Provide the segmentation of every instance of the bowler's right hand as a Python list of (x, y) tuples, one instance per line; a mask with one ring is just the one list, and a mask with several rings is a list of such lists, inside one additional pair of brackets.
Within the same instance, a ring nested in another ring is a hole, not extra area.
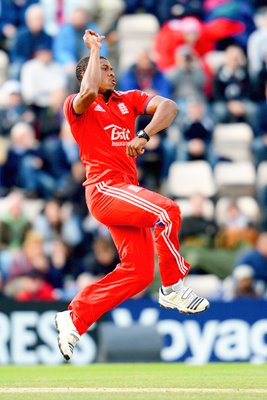
[(85, 30), (85, 33), (83, 37), (83, 40), (87, 48), (90, 49), (95, 46), (96, 46), (100, 49), (102, 45), (101, 43), (105, 38), (105, 36), (101, 36), (94, 31), (90, 29), (86, 29), (88, 30)]

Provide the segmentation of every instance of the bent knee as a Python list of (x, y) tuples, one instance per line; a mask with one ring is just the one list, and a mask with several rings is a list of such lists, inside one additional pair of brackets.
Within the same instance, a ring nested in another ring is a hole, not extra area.
[(181, 219), (181, 213), (179, 205), (174, 201), (173, 200), (169, 200), (168, 207), (167, 205), (166, 211), (171, 221), (180, 221)]
[(146, 275), (143, 275), (141, 279), (139, 281), (140, 286), (140, 290), (143, 290), (144, 289), (152, 283), (154, 279), (154, 272), (151, 273)]
[(135, 288), (134, 286), (134, 291), (133, 295), (135, 295), (141, 292), (145, 289), (153, 282), (154, 278), (154, 273), (153, 275), (144, 277), (142, 279), (138, 278), (140, 279), (136, 282)]
[(136, 270), (132, 271), (132, 280), (134, 281), (133, 286), (135, 287), (135, 291), (136, 293), (141, 291), (151, 284), (153, 282), (154, 278), (154, 263), (153, 265), (149, 265), (149, 263), (142, 263), (144, 264), (138, 266), (138, 270)]

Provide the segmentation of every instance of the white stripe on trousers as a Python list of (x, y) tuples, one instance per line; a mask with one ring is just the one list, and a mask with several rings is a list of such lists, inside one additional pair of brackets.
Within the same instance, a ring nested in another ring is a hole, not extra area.
[(136, 195), (132, 193), (130, 193), (123, 189), (109, 186), (107, 185), (103, 182), (101, 182), (102, 187), (108, 189), (114, 190), (114, 189), (119, 192), (123, 195), (127, 195), (130, 196), (139, 202), (144, 204), (151, 208), (152, 209), (157, 210), (159, 211), (155, 214), (161, 216), (165, 221), (167, 223), (166, 227), (168, 236), (169, 236), (172, 228), (172, 222), (169, 217), (165, 209), (164, 209), (145, 199), (141, 198)]
[(163, 238), (174, 257), (182, 274), (186, 273), (188, 269), (185, 265), (182, 257), (179, 253), (170, 239), (170, 234), (172, 226), (172, 223), (165, 209), (162, 208), (145, 199), (139, 197), (123, 189), (110, 186), (107, 185), (103, 182), (101, 182), (96, 184), (98, 191), (109, 196), (114, 197), (127, 202), (154, 214), (158, 217), (159, 221), (165, 225), (165, 228), (162, 233)]
[[(167, 245), (174, 256), (181, 272), (186, 273), (188, 268), (184, 265), (183, 259), (171, 241), (169, 236), (171, 232), (172, 227), (172, 223), (166, 210), (145, 199), (138, 197), (138, 196), (123, 189), (109, 186), (102, 182), (100, 184), (103, 189), (114, 193), (114, 190), (118, 192), (123, 196), (127, 198), (133, 198), (135, 202), (131, 204), (137, 205), (141, 208), (143, 208), (147, 211), (152, 212), (157, 215), (160, 221), (165, 225), (165, 229), (163, 232), (163, 237)], [(158, 212), (153, 211), (153, 209), (158, 210)]]

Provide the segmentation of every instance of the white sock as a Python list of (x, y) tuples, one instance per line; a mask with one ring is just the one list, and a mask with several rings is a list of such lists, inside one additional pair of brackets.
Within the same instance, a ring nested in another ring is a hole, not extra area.
[(174, 291), (177, 292), (181, 291), (180, 290), (183, 286), (183, 281), (181, 278), (177, 283), (171, 286), (166, 286), (168, 287), (162, 286), (162, 291), (164, 295), (167, 295)]
[(170, 294), (173, 290), (172, 286), (166, 286), (168, 287), (162, 286), (162, 291), (164, 295), (166, 295)]
[(183, 281), (181, 278), (176, 284), (172, 285), (172, 290), (176, 292), (179, 292), (183, 286)]

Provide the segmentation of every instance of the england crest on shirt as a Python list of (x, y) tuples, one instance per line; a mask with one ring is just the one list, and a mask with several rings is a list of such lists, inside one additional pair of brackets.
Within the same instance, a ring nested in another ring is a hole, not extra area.
[(124, 102), (120, 102), (122, 103), (118, 103), (118, 107), (121, 113), (124, 114), (128, 114), (129, 112), (128, 108), (127, 107)]

